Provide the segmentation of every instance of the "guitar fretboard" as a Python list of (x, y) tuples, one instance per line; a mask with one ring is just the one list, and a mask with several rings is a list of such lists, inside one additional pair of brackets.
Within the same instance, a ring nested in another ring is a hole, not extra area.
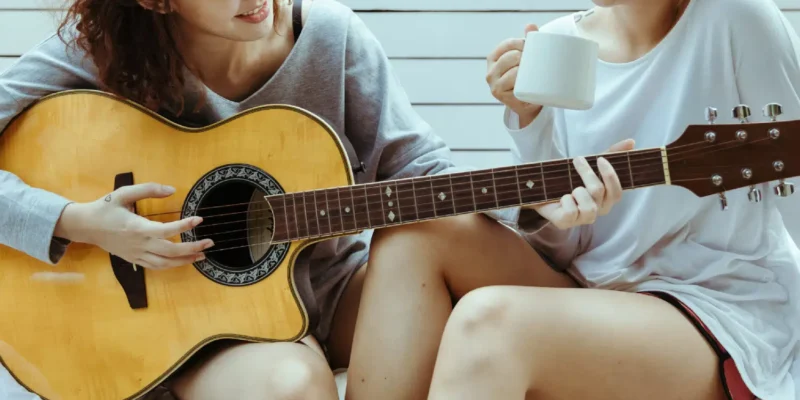
[[(273, 211), (275, 224), (273, 241), (278, 242), (325, 237), (464, 214), (475, 213), (518, 206), (556, 201), (576, 188), (584, 185), (571, 160), (552, 161), (499, 168), (413, 178), (271, 196), (267, 198)], [(666, 183), (661, 149), (649, 149), (603, 155), (613, 166), (624, 190)], [(597, 156), (585, 157), (595, 173), (602, 179), (597, 166)]]

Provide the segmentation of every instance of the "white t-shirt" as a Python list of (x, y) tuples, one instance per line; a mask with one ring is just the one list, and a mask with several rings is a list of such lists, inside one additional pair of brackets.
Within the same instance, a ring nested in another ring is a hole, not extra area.
[[(551, 225), (526, 237), (553, 260), (590, 287), (627, 291), (659, 290), (669, 292), (691, 307), (732, 355), (750, 389), (762, 399), (800, 399), (800, 369), (798, 340), (800, 332), (800, 252), (788, 232), (777, 205), (800, 207), (800, 193), (787, 198), (775, 197), (772, 182), (761, 185), (763, 202), (749, 203), (746, 188), (727, 192), (729, 208), (722, 212), (718, 196), (699, 198), (681, 186), (661, 186), (627, 191), (609, 215), (599, 218), (594, 225), (561, 231)], [(800, 39), (772, 0), (692, 0), (680, 21), (657, 47), (636, 61), (620, 64), (598, 61), (596, 103), (589, 111), (545, 108), (533, 123), (519, 131), (518, 116), (506, 109), (505, 123), (516, 144), (514, 154), (518, 162), (532, 162), (602, 153), (614, 143), (633, 137), (639, 149), (666, 146), (678, 138), (690, 124), (706, 124), (704, 110), (708, 105), (719, 109), (718, 123), (737, 123), (730, 110), (742, 103), (752, 107), (752, 121), (762, 121), (761, 108), (772, 101), (784, 106), (781, 120), (800, 119)], [(544, 25), (541, 31), (579, 34), (574, 15)], [(787, 162), (800, 162), (799, 156)]]

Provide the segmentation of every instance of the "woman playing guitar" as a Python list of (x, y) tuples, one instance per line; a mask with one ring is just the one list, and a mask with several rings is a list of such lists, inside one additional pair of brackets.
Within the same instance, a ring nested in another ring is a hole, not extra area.
[[(364, 165), (357, 175), (358, 183), (455, 171), (444, 143), (413, 110), (377, 40), (351, 10), (332, 0), (296, 1), (272, 0), (74, 0), (60, 32), (32, 49), (0, 77), (0, 130), (41, 97), (71, 89), (101, 89), (139, 103), (184, 126), (205, 126), (260, 105), (280, 103), (301, 107), (323, 118), (338, 133), (354, 165)], [(451, 307), (451, 300), (481, 286), (508, 284), (570, 286), (567, 276), (546, 268), (533, 249), (515, 233), (495, 220), (481, 216), (458, 217), (380, 233), (376, 247), (370, 247), (371, 232), (329, 240), (309, 247), (295, 269), (295, 281), (313, 321), (311, 334), (299, 343), (246, 344), (226, 342), (207, 347), (148, 397), (171, 396), (183, 399), (334, 399), (338, 396), (331, 369), (359, 365), (350, 396), (360, 399), (424, 396), (439, 339)], [(93, 244), (135, 265), (158, 269), (182, 266), (200, 259), (216, 244), (209, 240), (176, 244), (167, 240), (204, 222), (194, 217), (170, 223), (151, 222), (129, 211), (137, 200), (169, 197), (175, 190), (157, 182), (125, 186), (92, 202), (81, 203), (29, 185), (10, 172), (0, 171), (0, 242), (46, 263), (58, 264), (71, 242)], [(351, 361), (350, 350), (368, 257), (378, 271), (358, 339), (365, 344)], [(593, 221), (595, 212), (576, 212), (596, 208), (586, 189), (581, 189), (561, 212), (563, 226)], [(608, 197), (617, 198), (621, 190), (608, 164), (603, 165), (604, 179), (613, 182)], [(381, 274), (400, 275), (396, 284), (380, 287)], [(581, 166), (582, 175), (594, 186), (601, 183), (592, 171)], [(398, 317), (397, 324), (377, 327), (374, 338), (370, 326)], [(414, 329), (424, 326), (427, 335), (416, 335)], [(414, 352), (398, 353), (396, 348), (413, 348)], [(387, 375), (366, 375), (371, 369)], [(376, 355), (391, 354), (386, 360)]]

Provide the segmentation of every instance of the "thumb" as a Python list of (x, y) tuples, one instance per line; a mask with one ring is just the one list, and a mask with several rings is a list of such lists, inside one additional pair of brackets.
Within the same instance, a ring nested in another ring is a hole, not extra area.
[(533, 24), (527, 24), (525, 28), (525, 33), (527, 36), (527, 33), (532, 32), (538, 31), (539, 29), (537, 25)]
[(110, 195), (112, 197), (111, 201), (114, 201), (120, 204), (131, 204), (143, 199), (152, 198), (161, 198), (169, 196), (176, 192), (173, 187), (152, 183), (145, 183), (136, 185), (122, 187)]
[(632, 150), (633, 149), (635, 145), (635, 141), (632, 139), (628, 139), (621, 141), (611, 146), (606, 152), (606, 153)]

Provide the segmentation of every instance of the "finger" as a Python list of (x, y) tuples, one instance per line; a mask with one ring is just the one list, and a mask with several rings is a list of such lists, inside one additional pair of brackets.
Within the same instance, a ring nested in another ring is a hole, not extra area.
[(492, 68), (492, 73), (495, 81), (499, 80), (502, 77), (515, 67), (518, 67), (520, 64), (522, 52), (518, 50), (511, 50), (502, 55), (494, 65)]
[(210, 239), (206, 239), (196, 242), (176, 243), (163, 239), (152, 239), (146, 247), (147, 251), (160, 256), (169, 258), (191, 256), (197, 256), (214, 245), (214, 242)]
[(501, 94), (505, 93), (509, 93), (513, 91), (514, 87), (517, 83), (517, 74), (519, 71), (519, 67), (512, 68), (495, 83), (495, 88), (497, 92)]
[(527, 24), (525, 30), (525, 34), (539, 30), (538, 26), (534, 24)]
[(195, 216), (172, 222), (164, 223), (153, 221), (148, 221), (147, 225), (144, 231), (148, 236), (165, 239), (173, 237), (196, 227), (202, 222), (202, 218)]
[(155, 269), (168, 269), (188, 265), (201, 260), (206, 259), (204, 255), (178, 257), (174, 258), (169, 258), (150, 253), (144, 253), (139, 259), (140, 263), (148, 268)]
[(125, 205), (149, 198), (163, 198), (171, 195), (176, 191), (173, 187), (152, 183), (141, 184), (121, 187), (106, 197), (105, 200), (109, 202), (113, 201), (118, 204)]
[(597, 205), (602, 206), (605, 198), (605, 186), (588, 163), (584, 157), (578, 157), (573, 160), (573, 163), (583, 182), (586, 189), (597, 204)]
[(635, 145), (635, 141), (632, 139), (626, 139), (615, 144), (610, 147), (605, 153), (613, 152), (628, 151), (632, 150)]
[(499, 60), (501, 56), (510, 51), (515, 50), (522, 51), (524, 47), (524, 39), (520, 38), (511, 38), (503, 41), (488, 55), (487, 59), (490, 65), (491, 64)]
[(603, 202), (603, 209), (606, 210), (621, 199), (623, 190), (618, 176), (610, 162), (603, 157), (599, 157), (597, 161), (598, 169), (600, 173), (606, 189), (605, 198)]
[(561, 197), (560, 204), (559, 215), (555, 216), (553, 220), (551, 220), (558, 228), (565, 229), (573, 226), (579, 217), (579, 210), (576, 202), (573, 196), (568, 194)]
[(597, 214), (598, 206), (596, 202), (585, 188), (579, 187), (573, 191), (572, 196), (575, 200), (577, 204), (578, 214), (577, 223), (582, 224), (590, 224), (595, 222)]

